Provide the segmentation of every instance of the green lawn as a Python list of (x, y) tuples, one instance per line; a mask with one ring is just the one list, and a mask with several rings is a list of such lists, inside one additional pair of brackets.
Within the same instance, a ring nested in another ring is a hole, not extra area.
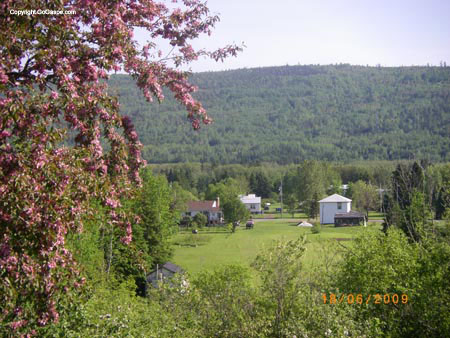
[(384, 213), (377, 212), (373, 211), (369, 211), (369, 221), (372, 220), (383, 220), (384, 218)]
[[(332, 226), (323, 227), (319, 234), (311, 234), (311, 228), (296, 227), (297, 222), (290, 222), (280, 219), (274, 220), (256, 220), (254, 229), (248, 230), (241, 226), (237, 228), (235, 233), (225, 232), (225, 228), (214, 228), (202, 231), (198, 235), (194, 235), (186, 231), (178, 233), (172, 240), (175, 248), (173, 262), (182, 267), (189, 273), (194, 274), (204, 269), (210, 269), (225, 264), (237, 263), (249, 266), (264, 245), (268, 245), (275, 239), (283, 237), (287, 239), (294, 239), (303, 234), (307, 235), (308, 244), (305, 256), (305, 264), (312, 263), (318, 259), (321, 246), (336, 245), (336, 238), (351, 238), (361, 231), (375, 231), (380, 229), (380, 224), (371, 225), (367, 227), (346, 227), (336, 228)], [(351, 245), (351, 241), (341, 241), (341, 245)], [(199, 236), (197, 240), (195, 236)]]
[[(283, 218), (284, 219), (289, 219), (293, 218), (300, 219), (308, 219), (308, 217), (305, 213), (301, 213), (297, 212), (293, 215), (285, 210), (283, 213), (283, 217), (282, 218), (280, 213), (278, 213), (265, 211), (265, 213), (263, 214), (254, 214), (253, 213), (252, 218), (257, 219), (266, 218), (279, 219)], [(317, 221), (319, 221), (318, 218)]]
[(269, 208), (269, 210), (264, 210), (264, 214), (255, 214), (251, 216), (256, 219), (263, 218), (271, 218), (275, 219), (286, 218), (286, 219), (293, 218), (306, 219), (309, 217), (304, 213), (296, 212), (293, 217), (291, 213), (288, 213), (286, 205), (284, 205), (283, 212), (283, 216), (282, 218), (280, 212), (277, 212), (276, 209), (281, 207), (281, 203), (273, 203)]

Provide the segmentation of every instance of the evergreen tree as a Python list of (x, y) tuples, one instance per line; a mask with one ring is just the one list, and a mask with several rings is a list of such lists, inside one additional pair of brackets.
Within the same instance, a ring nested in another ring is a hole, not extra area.
[(421, 167), (416, 161), (411, 165), (405, 165), (399, 164), (393, 173), (392, 180), (392, 195), (388, 200), (386, 204), (387, 209), (383, 229), (386, 233), (388, 227), (395, 226), (403, 230), (406, 235), (413, 241), (421, 241), (426, 233), (428, 226), (428, 221), (431, 216), (430, 207), (427, 203), (424, 192), (424, 175)]
[(436, 199), (435, 206), (435, 215), (436, 219), (441, 220), (443, 219), (445, 213), (450, 207), (450, 189), (445, 187), (442, 187), (439, 191), (437, 201)]
[(266, 174), (265, 175), (262, 171), (259, 171), (252, 173), (249, 180), (249, 186), (252, 192), (259, 196), (263, 198), (268, 198), (271, 192), (271, 185), (269, 179)]

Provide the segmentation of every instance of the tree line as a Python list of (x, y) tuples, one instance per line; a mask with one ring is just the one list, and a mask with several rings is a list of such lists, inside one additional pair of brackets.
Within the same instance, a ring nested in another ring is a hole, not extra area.
[[(265, 164), (250, 166), (236, 164), (230, 165), (218, 165), (194, 163), (164, 164), (151, 166), (153, 173), (164, 175), (169, 182), (190, 193), (191, 198), (213, 200), (218, 196), (223, 197), (224, 202), (229, 196), (253, 193), (261, 197), (267, 202), (280, 202), (281, 188), (283, 193), (285, 210), (292, 213), (302, 211), (312, 218), (318, 217), (318, 201), (325, 197), (334, 193), (338, 193), (352, 199), (352, 209), (361, 211), (368, 215), (369, 211), (385, 212), (386, 206), (385, 197), (396, 188), (391, 177), (396, 168), (410, 165), (414, 162), (406, 161), (393, 162), (381, 161), (365, 162), (349, 164), (330, 163), (312, 160), (308, 160), (296, 165), (289, 165)], [(433, 213), (438, 219), (442, 218), (442, 188), (449, 175), (449, 165), (422, 161), (420, 165), (424, 178), (422, 192)]]

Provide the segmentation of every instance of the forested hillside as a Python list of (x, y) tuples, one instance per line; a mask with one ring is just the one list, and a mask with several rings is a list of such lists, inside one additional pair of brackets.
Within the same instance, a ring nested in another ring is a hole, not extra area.
[(196, 97), (200, 99), (215, 123), (193, 132), (182, 107), (169, 97), (161, 104), (148, 104), (141, 93), (126, 75), (113, 75), (110, 81), (111, 91), (120, 95), (121, 111), (132, 118), (144, 147), (143, 155), (149, 163), (186, 162), (237, 163), (277, 162), (282, 164), (299, 162), (306, 159), (338, 161), (363, 160), (387, 160), (423, 158), (435, 161), (450, 161), (450, 67), (406, 67), (390, 68), (341, 65), (332, 66), (293, 66), (247, 69), (194, 74), (191, 81), (199, 87)]

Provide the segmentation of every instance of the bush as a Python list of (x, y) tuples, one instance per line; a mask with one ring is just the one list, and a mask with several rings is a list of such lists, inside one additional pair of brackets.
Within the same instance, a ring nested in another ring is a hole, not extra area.
[(450, 335), (450, 318), (447, 301), (450, 297), (450, 289), (448, 281), (450, 271), (448, 263), (450, 258), (450, 247), (447, 243), (443, 243), (429, 241), (423, 245), (416, 243), (410, 243), (408, 238), (400, 229), (390, 228), (386, 234), (381, 233), (365, 232), (356, 238), (352, 247), (344, 257), (341, 271), (337, 275), (337, 286), (342, 294), (382, 295), (388, 294), (407, 295), (408, 302), (395, 304), (376, 304), (372, 300), (365, 306), (361, 307), (356, 318), (361, 321), (378, 318), (383, 330), (389, 330), (391, 337), (442, 337)]
[(204, 271), (199, 273), (193, 281), (193, 286), (197, 292), (201, 301), (198, 314), (199, 323), (200, 335), (204, 337), (260, 337), (265, 323), (261, 319), (261, 310), (256, 303), (258, 299), (251, 285), (251, 276), (248, 269), (238, 265), (228, 265), (219, 267), (211, 271)]
[(193, 222), (198, 228), (202, 228), (206, 225), (208, 221), (207, 216), (201, 213), (197, 213), (193, 218)]
[(320, 223), (316, 222), (314, 223), (313, 224), (313, 228), (312, 226), (311, 231), (313, 234), (317, 234), (321, 232), (322, 228)]
[(193, 221), (191, 216), (184, 216), (180, 222), (180, 226), (187, 227), (191, 227)]

